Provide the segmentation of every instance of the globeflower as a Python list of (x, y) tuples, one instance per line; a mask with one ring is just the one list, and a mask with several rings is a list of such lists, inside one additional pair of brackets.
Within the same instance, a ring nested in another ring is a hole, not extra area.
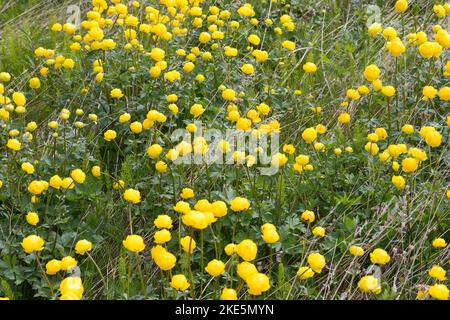
[(121, 89), (115, 88), (116, 89), (112, 89), (110, 93), (111, 98), (118, 99), (122, 98), (124, 95)]
[(362, 277), (359, 281), (358, 284), (359, 289), (364, 292), (369, 293), (379, 294), (381, 292), (381, 288), (379, 279), (371, 275), (370, 275)]
[(237, 293), (234, 289), (228, 288), (224, 288), (221, 293), (220, 299), (223, 300), (237, 300)]
[(393, 184), (396, 188), (400, 190), (404, 189), (406, 184), (405, 179), (401, 176), (396, 176), (394, 175), (391, 180)]
[(435, 284), (429, 288), (429, 292), (431, 296), (435, 299), (440, 300), (448, 300), (449, 298), (449, 290), (446, 285), (442, 284)]
[(230, 208), (235, 212), (239, 212), (243, 211), (248, 210), (250, 206), (250, 202), (246, 199), (241, 197), (236, 197), (230, 201)]
[(440, 281), (444, 281), (447, 279), (446, 276), (446, 270), (441, 267), (437, 265), (434, 265), (429, 271), (428, 273), (430, 277), (434, 278)]
[(43, 250), (44, 248), (45, 241), (40, 237), (36, 235), (32, 235), (25, 237), (22, 241), (21, 246), (26, 253), (38, 252)]
[(190, 188), (183, 188), (181, 193), (180, 196), (181, 198), (185, 199), (189, 199), (194, 197), (195, 196), (194, 191)]
[(311, 74), (316, 72), (317, 71), (317, 67), (314, 63), (310, 62), (308, 62), (304, 64), (303, 67), (302, 67), (305, 72)]
[(364, 76), (366, 79), (366, 80), (371, 82), (376, 80), (379, 78), (380, 74), (380, 70), (377, 65), (373, 64), (371, 64), (366, 67), (364, 71)]
[(173, 276), (170, 283), (171, 287), (175, 289), (180, 291), (184, 291), (188, 289), (190, 285), (186, 277), (182, 274), (177, 274)]
[(106, 141), (110, 141), (114, 140), (117, 136), (117, 135), (116, 131), (112, 130), (107, 130), (104, 134), (104, 138)]
[(77, 260), (70, 256), (66, 256), (61, 259), (61, 270), (63, 270), (65, 271), (75, 267), (78, 263)]
[(305, 142), (309, 144), (311, 144), (317, 137), (317, 133), (315, 129), (313, 128), (306, 128), (302, 133), (302, 137)]
[(166, 229), (171, 229), (173, 226), (171, 217), (167, 215), (158, 215), (156, 219), (154, 220), (154, 224), (157, 228), (161, 229), (165, 228)]
[(72, 299), (78, 300), (82, 299), (82, 296), (84, 292), (84, 289), (81, 278), (77, 277), (67, 277), (61, 281), (59, 288), (62, 295), (61, 300), (67, 299), (68, 296)]
[(246, 279), (246, 282), (249, 288), (248, 291), (251, 295), (259, 295), (266, 291), (270, 289), (270, 282), (268, 277), (264, 274), (258, 272), (251, 275)]
[(306, 211), (303, 211), (300, 217), (300, 219), (304, 222), (311, 223), (315, 221), (315, 216), (314, 212), (309, 210), (304, 210)]
[(364, 251), (362, 247), (354, 245), (352, 245), (349, 249), (350, 254), (351, 254), (357, 257), (362, 256), (363, 256), (365, 252)]
[(380, 23), (376, 23), (376, 22), (372, 24), (368, 27), (368, 32), (372, 37), (376, 37), (378, 34), (382, 32), (382, 25)]
[(19, 151), (21, 148), (21, 143), (16, 139), (8, 139), (7, 144), (6, 146), (11, 150), (15, 151)]
[(416, 171), (418, 168), (418, 162), (416, 159), (409, 157), (408, 157), (401, 161), (402, 169), (403, 171), (407, 173), (411, 173)]
[(313, 277), (315, 274), (315, 273), (311, 268), (306, 266), (303, 266), (299, 268), (297, 272), (297, 276), (302, 280), (306, 280)]
[(92, 250), (92, 243), (89, 241), (84, 239), (78, 241), (75, 246), (75, 252), (80, 255), (84, 255), (87, 251), (88, 252)]
[(27, 213), (26, 218), (27, 223), (31, 225), (35, 226), (37, 225), (39, 221), (39, 217), (37, 213), (35, 212), (31, 212), (31, 211)]
[(60, 271), (61, 269), (61, 263), (59, 260), (53, 259), (46, 263), (46, 273), (49, 275), (54, 275)]
[(186, 236), (180, 239), (180, 243), (184, 251), (192, 254), (196, 247), (196, 243), (194, 239), (189, 236)]
[(373, 252), (370, 253), (370, 259), (373, 264), (377, 264), (382, 265), (386, 264), (390, 262), (391, 258), (388, 253), (384, 250), (380, 248), (376, 248)]
[(323, 237), (325, 236), (325, 232), (326, 232), (324, 228), (322, 227), (319, 226), (315, 227), (312, 231), (313, 235), (317, 237)]
[(257, 252), (257, 246), (252, 240), (246, 239), (236, 245), (235, 250), (236, 252), (243, 260), (248, 261), (252, 261), (256, 258)]
[(225, 265), (222, 261), (215, 259), (211, 261), (210, 261), (205, 268), (205, 271), (209, 274), (214, 277), (220, 276), (225, 270)]
[[(282, 47), (288, 50), (289, 51), (294, 51), (296, 47), (295, 43), (291, 41), (287, 40), (286, 40), (282, 42)], [(306, 70), (305, 71), (306, 73)]]
[(125, 200), (130, 203), (136, 204), (140, 203), (141, 199), (140, 193), (138, 190), (132, 189), (126, 189), (123, 196), (124, 200)]
[(437, 238), (432, 241), (432, 246), (436, 248), (445, 248), (447, 245), (446, 241), (444, 240), (446, 239), (441, 238)]
[(316, 253), (309, 254), (307, 261), (312, 270), (317, 273), (321, 273), (323, 268), (325, 267), (326, 263), (325, 257), (319, 253), (316, 252)]
[(145, 248), (145, 246), (144, 241), (142, 237), (138, 235), (128, 235), (126, 239), (122, 242), (124, 247), (128, 250), (132, 252), (140, 252), (144, 250)]
[(71, 178), (76, 182), (80, 184), (83, 184), (85, 180), (86, 176), (86, 174), (80, 169), (74, 169), (76, 170), (72, 170), (70, 176), (71, 174)]

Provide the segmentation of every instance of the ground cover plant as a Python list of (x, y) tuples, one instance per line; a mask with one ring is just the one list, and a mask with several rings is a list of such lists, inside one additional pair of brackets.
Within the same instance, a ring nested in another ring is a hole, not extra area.
[(0, 295), (4, 299), (282, 299), (448, 299), (450, 196), (449, 110), (450, 92), (449, 26), (450, 4), (431, 1), (266, 1), (163, 0), (145, 1), (95, 0), (87, 2), (65, 1), (1, 1), (0, 16)]

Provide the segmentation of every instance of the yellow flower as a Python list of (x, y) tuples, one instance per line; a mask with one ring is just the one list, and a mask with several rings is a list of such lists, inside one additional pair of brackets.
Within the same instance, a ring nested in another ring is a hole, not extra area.
[(46, 184), (42, 181), (33, 180), (28, 186), (28, 191), (34, 195), (38, 195), (45, 191), (46, 189)]
[(353, 100), (357, 100), (361, 98), (360, 94), (357, 90), (353, 89), (348, 89), (346, 92), (346, 95), (349, 99)]
[(83, 255), (87, 252), (92, 250), (92, 243), (89, 241), (84, 239), (78, 241), (75, 246), (75, 252), (80, 255)]
[(446, 276), (446, 270), (441, 267), (437, 265), (434, 265), (429, 271), (428, 273), (430, 277), (432, 277), (440, 281), (444, 281), (447, 279)]
[(306, 73), (310, 73), (311, 74), (316, 72), (317, 71), (317, 67), (314, 63), (310, 62), (308, 62), (304, 64), (302, 68), (303, 68), (303, 69)]
[(122, 98), (125, 95), (123, 94), (121, 89), (115, 88), (116, 89), (112, 89), (110, 93), (111, 98), (118, 99)]
[(141, 199), (140, 193), (138, 190), (132, 189), (131, 188), (126, 190), (125, 191), (123, 195), (124, 200), (125, 200), (130, 203), (136, 204), (140, 203)]
[(355, 245), (352, 245), (349, 249), (350, 254), (351, 254), (358, 257), (364, 255), (365, 252), (364, 252), (363, 248)]
[(161, 153), (163, 149), (162, 148), (159, 144), (154, 144), (150, 146), (149, 146), (147, 150), (147, 155), (153, 159), (158, 157)]
[(248, 291), (251, 295), (259, 295), (266, 291), (270, 289), (270, 281), (268, 277), (264, 274), (260, 273), (255, 273), (251, 275), (246, 279), (246, 282), (249, 288)]
[(138, 121), (135, 121), (131, 123), (129, 127), (130, 127), (130, 129), (133, 133), (138, 134), (142, 132), (143, 128), (143, 127), (142, 123)]
[(220, 299), (223, 300), (238, 300), (237, 293), (234, 289), (228, 288), (224, 288), (221, 293)]
[(84, 289), (81, 278), (77, 277), (67, 277), (61, 281), (59, 288), (62, 295), (61, 298), (62, 300), (64, 296), (71, 295), (72, 295), (78, 300), (82, 299), (82, 296), (84, 292)]
[(305, 280), (310, 278), (314, 276), (315, 274), (315, 273), (311, 268), (306, 266), (303, 266), (299, 268), (297, 272), (297, 276), (302, 280)]
[(163, 230), (156, 231), (154, 235), (154, 242), (158, 244), (163, 244), (170, 241), (171, 239), (171, 232), (166, 229), (161, 229)]
[(104, 138), (106, 141), (110, 141), (114, 140), (117, 136), (117, 135), (116, 131), (112, 130), (107, 130), (104, 134)]
[(321, 273), (323, 268), (325, 267), (326, 263), (325, 257), (319, 253), (313, 253), (309, 255), (308, 256), (307, 261), (312, 270), (317, 273)]
[(392, 86), (383, 86), (381, 89), (382, 94), (388, 97), (392, 97), (396, 92), (396, 89)]
[(92, 175), (95, 177), (100, 177), (101, 173), (101, 169), (100, 166), (93, 166), (91, 170)]
[(180, 243), (182, 247), (185, 252), (191, 253), (195, 250), (196, 246), (196, 243), (194, 239), (189, 236), (186, 236), (180, 239)]
[(40, 88), (41, 84), (40, 79), (38, 77), (34, 77), (29, 80), (29, 84), (30, 88), (35, 89), (36, 89)]
[(42, 251), (44, 248), (45, 241), (40, 237), (36, 235), (31, 235), (26, 237), (22, 240), (22, 241), (21, 245), (25, 252), (27, 253), (31, 253), (37, 251)]
[(309, 144), (311, 144), (317, 137), (317, 133), (315, 129), (313, 128), (306, 128), (302, 133), (302, 137), (305, 142)]
[(239, 212), (243, 211), (248, 210), (250, 206), (250, 202), (246, 199), (241, 197), (236, 197), (230, 201), (230, 208), (235, 212)]
[(190, 109), (190, 114), (194, 116), (194, 118), (196, 118), (203, 114), (205, 110), (201, 104), (195, 103), (197, 104), (192, 105)]
[(240, 278), (241, 277), (244, 281), (246, 280), (252, 275), (258, 272), (254, 264), (253, 264), (249, 262), (245, 261), (240, 263), (237, 265), (237, 272)]
[(262, 238), (266, 243), (271, 244), (275, 243), (279, 241), (280, 237), (277, 231), (275, 226), (271, 224), (266, 224), (261, 227), (262, 234)]
[(446, 285), (442, 284), (435, 284), (429, 288), (429, 292), (432, 297), (439, 300), (448, 300), (449, 298), (449, 290)]
[(402, 13), (406, 11), (408, 7), (408, 2), (405, 0), (397, 0), (395, 4), (395, 11), (398, 12)]
[(406, 184), (405, 179), (401, 176), (396, 176), (394, 175), (391, 180), (395, 187), (400, 190), (404, 188)]
[(381, 288), (379, 279), (371, 275), (369, 275), (361, 278), (358, 282), (358, 286), (360, 290), (367, 293), (371, 293), (378, 294), (381, 292)]
[(177, 274), (173, 276), (170, 283), (171, 287), (177, 290), (184, 291), (188, 289), (190, 285), (186, 277), (182, 274)]
[(153, 48), (150, 52), (150, 54), (149, 54), (152, 59), (157, 62), (163, 60), (165, 56), (165, 51), (159, 48)]
[(351, 118), (349, 114), (344, 112), (345, 113), (342, 113), (338, 116), (338, 120), (340, 123), (345, 124), (349, 123)]
[(61, 270), (63, 270), (65, 271), (70, 269), (76, 266), (77, 266), (78, 263), (77, 260), (70, 256), (66, 256), (61, 259)]
[(402, 126), (402, 132), (408, 135), (412, 134), (414, 132), (414, 128), (413, 126), (409, 124), (406, 124)]
[(287, 163), (288, 159), (285, 154), (280, 153), (276, 153), (276, 154), (272, 156), (272, 158), (271, 162), (272, 166), (279, 167), (283, 166)]
[(187, 213), (191, 210), (190, 205), (189, 203), (182, 201), (178, 201), (174, 207), (173, 206), (174, 211), (178, 212), (179, 213), (183, 213), (183, 214)]
[(154, 220), (154, 224), (157, 228), (161, 229), (163, 228), (167, 229), (171, 229), (173, 226), (171, 217), (167, 215), (158, 215), (156, 219)]
[(249, 63), (242, 65), (241, 70), (244, 74), (249, 75), (253, 73), (254, 73), (254, 68), (252, 64), (247, 64)]
[(255, 259), (257, 254), (257, 246), (252, 240), (246, 239), (236, 245), (235, 250), (238, 255), (244, 260), (247, 261), (251, 261)]
[(304, 210), (306, 211), (303, 211), (300, 217), (300, 219), (304, 222), (311, 223), (315, 221), (315, 216), (314, 212), (309, 210)]
[(366, 80), (371, 82), (376, 80), (379, 78), (380, 74), (380, 70), (377, 65), (373, 64), (371, 64), (366, 67), (364, 71), (364, 76), (366, 79)]
[(74, 183), (73, 179), (69, 177), (65, 177), (67, 178), (62, 179), (61, 183), (61, 187), (64, 189), (73, 189), (75, 184)]
[(76, 182), (80, 184), (83, 184), (85, 180), (86, 176), (84, 172), (80, 169), (74, 169), (76, 170), (72, 170), (70, 176), (71, 174), (71, 178)]
[(379, 23), (372, 23), (368, 28), (368, 32), (372, 37), (376, 37), (378, 34), (382, 32), (382, 25)]
[(122, 242), (124, 247), (128, 250), (132, 252), (140, 252), (144, 250), (145, 249), (145, 245), (144, 241), (142, 237), (138, 235), (128, 235), (126, 239)]
[(296, 47), (296, 44), (294, 42), (287, 40), (286, 40), (282, 42), (282, 47), (288, 50), (289, 51), (294, 51)]
[(445, 248), (447, 245), (446, 241), (444, 240), (446, 239), (441, 238), (437, 238), (432, 241), (432, 246), (436, 248)]
[(390, 262), (391, 258), (388, 253), (384, 250), (380, 248), (376, 248), (373, 252), (370, 253), (370, 259), (373, 264), (377, 264), (382, 265), (386, 264)]
[(250, 34), (248, 37), (248, 41), (253, 45), (257, 46), (259, 45), (261, 40), (260, 39), (257, 35), (253, 34)]
[(226, 245), (224, 249), (225, 253), (229, 256), (230, 256), (235, 253), (236, 245), (234, 243), (230, 243)]
[(317, 237), (324, 237), (326, 232), (324, 228), (322, 227), (319, 226), (315, 227), (312, 231), (313, 235)]
[(155, 169), (160, 173), (165, 173), (167, 170), (167, 164), (163, 161), (158, 161), (155, 165)]
[(49, 275), (54, 275), (60, 271), (61, 269), (61, 263), (59, 260), (53, 259), (46, 263), (46, 273)]
[(428, 133), (425, 138), (425, 142), (430, 146), (434, 148), (440, 146), (442, 141), (442, 136), (439, 132), (435, 131)]
[(35, 170), (34, 171), (34, 167), (31, 163), (27, 162), (24, 162), (26, 163), (22, 163), (21, 168), (24, 171), (28, 174), (33, 174)]
[(21, 148), (21, 143), (16, 139), (9, 139), (6, 146), (10, 149), (14, 151), (19, 151)]
[(408, 157), (401, 161), (402, 169), (403, 171), (407, 173), (410, 173), (415, 172), (418, 168), (418, 162), (417, 160), (413, 158)]
[(31, 212), (31, 211), (27, 213), (26, 218), (27, 223), (31, 225), (35, 226), (37, 225), (39, 221), (39, 217), (37, 213), (35, 212)]
[(173, 269), (176, 263), (176, 257), (171, 253), (164, 248), (159, 245), (157, 245), (151, 249), (151, 254), (152, 258), (161, 270), (166, 271)]
[(222, 261), (215, 259), (209, 262), (205, 268), (205, 271), (212, 276), (215, 277), (219, 276), (224, 273), (225, 269), (225, 265)]
[(236, 92), (232, 89), (226, 89), (222, 91), (222, 98), (228, 101), (230, 101), (235, 100), (236, 96)]
[(24, 94), (20, 92), (14, 92), (12, 96), (13, 100), (16, 105), (16, 106), (20, 107), (25, 105), (26, 103), (26, 98)]

